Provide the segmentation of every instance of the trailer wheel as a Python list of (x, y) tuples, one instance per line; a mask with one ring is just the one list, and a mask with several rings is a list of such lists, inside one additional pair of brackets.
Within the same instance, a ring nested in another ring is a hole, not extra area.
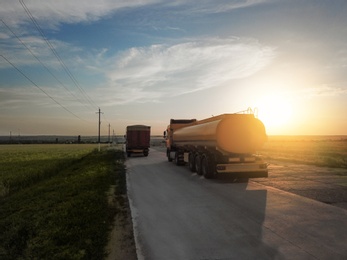
[(127, 157), (130, 157), (131, 156), (131, 152), (127, 152)]
[(149, 154), (149, 151), (147, 150), (146, 149), (143, 153), (146, 158)]
[(179, 165), (180, 165), (179, 158), (179, 153), (177, 150), (175, 153), (174, 164)]
[(189, 155), (188, 161), (189, 161), (188, 163), (190, 171), (193, 172), (197, 171), (196, 170), (195, 165), (195, 157), (193, 152), (190, 152)]
[(214, 161), (212, 157), (205, 154), (204, 154), (201, 160), (201, 170), (203, 175), (206, 179), (210, 179), (215, 177), (215, 166)]
[(201, 156), (198, 154), (196, 154), (195, 156), (195, 160), (194, 158), (196, 172), (198, 175), (202, 175), (201, 162)]
[(175, 154), (174, 163), (179, 166), (182, 165), (184, 165), (183, 154), (182, 152), (178, 151), (176, 151)]

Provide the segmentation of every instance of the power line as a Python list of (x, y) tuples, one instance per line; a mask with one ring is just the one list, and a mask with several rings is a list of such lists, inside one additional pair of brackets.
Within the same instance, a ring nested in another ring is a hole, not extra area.
[(41, 61), (30, 49), (20, 38), (20, 37), (16, 35), (14, 31), (12, 30), (11, 29), (2, 19), (0, 19), (1, 21), (5, 26), (18, 40), (31, 54), (50, 74), (53, 77), (64, 87), (64, 89), (68, 91), (70, 95), (71, 95), (83, 105), (85, 106), (85, 104), (80, 101), (63, 83), (56, 77), (46, 65), (41, 62)]
[(40, 87), (34, 82), (18, 68), (10, 61), (4, 56), (0, 54), (1, 57), (3, 58), (15, 69), (23, 76), (29, 81), (42, 92), (48, 97), (65, 110), (74, 116), (81, 120), (85, 121), (87, 121), (81, 118), (65, 107), (56, 100)]
[(95, 104), (83, 89), (79, 84), (78, 82), (69, 69), (61, 58), (57, 51), (56, 51), (54, 47), (49, 41), (45, 35), (43, 31), (36, 20), (35, 19), (26, 5), (25, 6), (24, 0), (19, 0), (20, 3), (30, 19), (45, 41), (48, 46), (63, 68), (74, 84), (79, 90), (91, 106), (98, 107)]
[(102, 113), (104, 120), (109, 124), (110, 124), (106, 117), (105, 118), (105, 114), (103, 113)]

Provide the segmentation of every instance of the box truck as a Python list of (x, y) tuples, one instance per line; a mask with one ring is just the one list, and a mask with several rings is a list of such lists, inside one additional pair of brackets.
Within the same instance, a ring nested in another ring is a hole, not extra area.
[(126, 137), (125, 135), (126, 143), (126, 153), (129, 158), (133, 152), (138, 154), (141, 153), (145, 156), (148, 156), (149, 152), (150, 142), (150, 126), (142, 125), (132, 125), (126, 127)]

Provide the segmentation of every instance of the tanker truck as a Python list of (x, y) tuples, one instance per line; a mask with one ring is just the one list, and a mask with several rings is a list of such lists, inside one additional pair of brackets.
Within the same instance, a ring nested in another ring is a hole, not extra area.
[(240, 178), (244, 179), (262, 177), (268, 177), (268, 173), (267, 164), (256, 153), (262, 146), (267, 139), (265, 128), (262, 122), (255, 117), (253, 113), (238, 113), (234, 114), (224, 114), (202, 120), (190, 119), (171, 119), (166, 131), (163, 131), (167, 149), (166, 154), (169, 162), (173, 161), (177, 165), (184, 165), (187, 163), (190, 170), (207, 178), (213, 178), (218, 174), (224, 173), (232, 176), (236, 179)]

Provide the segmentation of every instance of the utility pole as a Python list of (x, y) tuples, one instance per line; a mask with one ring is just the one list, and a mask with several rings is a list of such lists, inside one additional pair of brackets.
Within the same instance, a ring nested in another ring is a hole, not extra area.
[(110, 143), (110, 123), (108, 126), (108, 143)]
[(101, 121), (101, 117), (102, 111), (101, 113), (100, 107), (98, 112), (95, 112), (99, 114), (98, 132), (98, 138), (99, 150), (100, 152), (100, 131)]

